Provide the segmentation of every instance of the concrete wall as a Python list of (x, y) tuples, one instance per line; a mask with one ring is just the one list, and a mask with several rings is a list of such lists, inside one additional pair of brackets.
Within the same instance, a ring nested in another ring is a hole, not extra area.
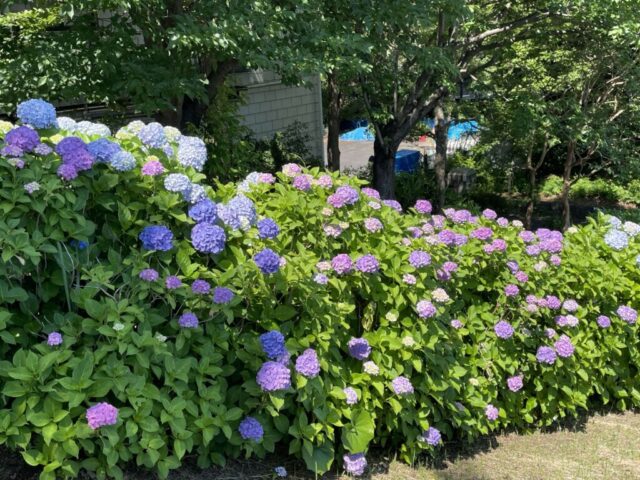
[(269, 139), (277, 132), (283, 130), (293, 122), (298, 121), (306, 125), (308, 133), (311, 137), (309, 147), (312, 153), (319, 158), (324, 158), (322, 112), (321, 89), (319, 76), (307, 77), (308, 86), (287, 86), (282, 84), (278, 76), (272, 72), (266, 71), (247, 71), (233, 74), (230, 82), (240, 88), (245, 102), (239, 110), (243, 123), (252, 130), (257, 138)]

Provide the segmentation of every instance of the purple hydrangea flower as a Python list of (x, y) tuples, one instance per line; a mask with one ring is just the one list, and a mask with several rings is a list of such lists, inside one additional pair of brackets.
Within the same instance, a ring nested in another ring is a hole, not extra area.
[(291, 386), (290, 370), (283, 364), (273, 361), (267, 361), (262, 366), (258, 372), (256, 377), (256, 381), (263, 391), (268, 392), (272, 392), (289, 389)]
[(263, 239), (272, 239), (278, 236), (280, 230), (277, 224), (274, 220), (269, 218), (261, 219), (257, 224), (258, 232), (259, 237)]
[(0, 155), (7, 157), (21, 157), (24, 153), (24, 151), (20, 148), (14, 145), (6, 145), (1, 149), (0, 150)]
[(374, 273), (378, 272), (380, 266), (378, 261), (374, 255), (368, 254), (359, 258), (356, 262), (356, 269), (361, 272), (366, 273)]
[(403, 282), (409, 285), (415, 285), (417, 281), (416, 277), (414, 275), (410, 274), (404, 274), (403, 277)]
[(463, 327), (463, 323), (461, 321), (457, 319), (453, 319), (450, 323), (451, 327), (455, 329), (459, 329)]
[(259, 421), (253, 417), (247, 416), (239, 423), (238, 430), (242, 439), (246, 440), (250, 440), (258, 442), (263, 438), (264, 432), (263, 428)]
[(487, 219), (492, 220), (496, 219), (497, 217), (497, 213), (494, 211), (490, 209), (486, 209), (482, 212), (482, 216)]
[(514, 333), (514, 330), (511, 324), (506, 321), (500, 320), (494, 327), (494, 331), (499, 338), (503, 339), (507, 339), (512, 337)]
[(527, 274), (523, 271), (519, 271), (514, 274), (516, 280), (517, 280), (522, 283), (524, 283), (528, 282), (529, 278)]
[(574, 347), (572, 343), (570, 338), (566, 335), (561, 335), (554, 345), (556, 351), (559, 356), (565, 358), (572, 356), (574, 352)]
[(351, 387), (347, 387), (343, 389), (343, 392), (346, 396), (346, 403), (349, 405), (353, 405), (357, 403), (358, 401), (358, 396), (356, 390)]
[(456, 241), (456, 233), (450, 230), (443, 230), (438, 233), (438, 240), (443, 244), (449, 246), (455, 245)]
[(489, 239), (492, 237), (493, 233), (492, 229), (488, 227), (479, 227), (471, 232), (470, 235), (473, 238), (484, 241)]
[(58, 332), (53, 331), (49, 334), (47, 338), (47, 344), (50, 346), (58, 346), (62, 344), (63, 343), (63, 339), (62, 335)]
[(182, 284), (181, 280), (176, 276), (168, 276), (165, 280), (165, 284), (166, 288), (171, 290), (179, 288)]
[(329, 279), (327, 275), (321, 273), (317, 273), (313, 278), (314, 282), (320, 285), (325, 285), (328, 283)]
[(328, 203), (335, 208), (340, 208), (346, 205), (353, 205), (358, 201), (359, 195), (357, 190), (350, 186), (345, 185), (337, 188), (335, 193), (329, 196), (327, 200)]
[(140, 272), (139, 277), (143, 280), (149, 282), (153, 282), (157, 280), (158, 280), (159, 276), (158, 272), (154, 269), (150, 268), (146, 269), (145, 269)]
[(367, 462), (364, 453), (359, 453), (355, 454), (344, 454), (343, 459), (345, 469), (349, 474), (357, 476), (362, 476), (367, 467)]
[(350, 273), (353, 271), (353, 263), (351, 259), (348, 254), (338, 254), (332, 259), (331, 264), (333, 269), (337, 274), (342, 275)]
[(211, 287), (209, 283), (205, 280), (200, 279), (196, 280), (192, 283), (191, 289), (194, 294), (206, 294), (210, 292)]
[(562, 304), (562, 303), (558, 297), (551, 295), (547, 295), (545, 298), (547, 307), (553, 310), (557, 310), (561, 308)]
[(636, 323), (638, 315), (636, 310), (628, 306), (623, 306), (618, 307), (616, 312), (619, 317), (630, 325), (632, 325)]
[(32, 194), (36, 191), (40, 190), (40, 184), (37, 182), (30, 182), (26, 184), (23, 187), (26, 192), (31, 195)]
[(144, 163), (141, 170), (142, 175), (149, 176), (157, 176), (163, 174), (165, 171), (165, 169), (161, 162), (157, 160), (151, 160)]
[(262, 334), (259, 337), (263, 352), (271, 359), (275, 359), (285, 354), (287, 350), (285, 346), (285, 339), (281, 332), (273, 330)]
[(368, 218), (364, 220), (364, 226), (367, 231), (374, 233), (379, 231), (383, 229), (383, 225), (381, 221), (379, 219), (372, 217), (373, 218)]
[(528, 255), (531, 256), (538, 256), (541, 252), (541, 248), (537, 245), (528, 245), (525, 250)]
[(495, 421), (498, 419), (499, 415), (499, 409), (492, 405), (493, 404), (488, 404), (485, 409), (485, 414), (486, 416), (489, 421)]
[(414, 393), (414, 388), (411, 383), (409, 379), (403, 376), (399, 376), (392, 380), (392, 388), (394, 392), (398, 395), (406, 395)]
[(422, 300), (417, 303), (416, 307), (418, 314), (420, 318), (431, 318), (436, 314), (437, 310), (435, 306), (430, 302), (426, 300)]
[(550, 262), (555, 266), (559, 266), (561, 263), (561, 257), (557, 255), (552, 255), (550, 258)]
[(198, 318), (194, 313), (190, 312), (186, 312), (180, 316), (178, 323), (179, 323), (180, 327), (185, 328), (198, 328)]
[(424, 442), (432, 446), (437, 446), (441, 441), (441, 434), (439, 430), (434, 427), (429, 427), (428, 430), (424, 431), (420, 438)]
[(428, 200), (420, 199), (416, 201), (415, 208), (418, 213), (423, 214), (430, 214), (432, 211), (432, 205)]
[(268, 248), (265, 248), (254, 256), (254, 262), (259, 268), (263, 274), (273, 274), (279, 271), (280, 265), (280, 257), (272, 250)]
[(226, 304), (232, 301), (234, 297), (234, 293), (229, 289), (225, 287), (215, 287), (213, 295), (213, 302), (216, 304)]
[(350, 356), (358, 360), (366, 360), (369, 356), (371, 352), (371, 348), (367, 340), (363, 338), (351, 338), (348, 343), (348, 347)]
[(555, 363), (556, 359), (556, 353), (553, 348), (546, 346), (540, 346), (537, 351), (536, 358), (539, 363), (543, 363), (551, 365)]
[(402, 207), (400, 203), (398, 201), (394, 200), (383, 200), (383, 204), (395, 210), (400, 213), (402, 213)]
[(144, 228), (139, 236), (145, 250), (169, 251), (173, 246), (173, 234), (166, 226), (158, 225), (152, 225)]
[(604, 315), (601, 315), (597, 317), (597, 324), (602, 328), (607, 328), (611, 326), (611, 321), (609, 317)]
[(516, 285), (512, 284), (508, 284), (504, 289), (505, 295), (508, 297), (512, 297), (518, 295), (519, 291), (519, 287)]
[(375, 199), (380, 200), (380, 194), (377, 190), (367, 187), (361, 189), (361, 192), (367, 197)]
[(40, 137), (36, 131), (26, 126), (19, 126), (7, 132), (4, 139), (6, 144), (20, 148), (23, 152), (30, 152), (36, 148), (40, 143)]
[(311, 189), (311, 184), (312, 176), (305, 174), (301, 174), (294, 177), (292, 184), (294, 188), (303, 191), (307, 191)]
[(333, 181), (330, 175), (328, 175), (324, 174), (319, 177), (314, 183), (321, 187), (326, 188), (331, 188), (333, 185)]
[(224, 231), (221, 227), (207, 223), (198, 223), (191, 229), (191, 240), (194, 247), (197, 251), (204, 253), (218, 254), (224, 250), (226, 241), (226, 235)]
[(312, 348), (308, 348), (296, 359), (295, 368), (297, 372), (304, 376), (308, 378), (313, 378), (317, 376), (320, 372), (320, 366), (316, 351)]
[(74, 165), (65, 163), (61, 163), (57, 169), (57, 174), (61, 179), (66, 181), (70, 181), (78, 177), (78, 171)]
[(575, 300), (571, 299), (563, 302), (563, 308), (568, 312), (575, 312), (578, 308), (578, 304)]
[(523, 388), (523, 375), (517, 375), (515, 376), (509, 377), (507, 380), (507, 385), (510, 391), (515, 392), (516, 392)]
[(299, 174), (302, 173), (302, 168), (298, 165), (294, 163), (289, 163), (282, 166), (282, 172), (288, 177), (294, 177)]
[(237, 195), (225, 204), (218, 205), (218, 215), (223, 223), (234, 230), (247, 230), (256, 223), (257, 219), (256, 209), (254, 203), (247, 197), (243, 195)]
[(431, 261), (431, 256), (426, 252), (420, 250), (416, 250), (411, 252), (409, 256), (409, 263), (415, 268), (419, 268), (430, 265)]
[(91, 407), (87, 410), (86, 415), (89, 427), (94, 430), (104, 426), (115, 425), (118, 419), (118, 409), (109, 403), (101, 402)]

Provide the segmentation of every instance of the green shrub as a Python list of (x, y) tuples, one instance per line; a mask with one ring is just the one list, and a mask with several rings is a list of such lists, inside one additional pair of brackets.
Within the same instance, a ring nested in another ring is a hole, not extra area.
[(539, 190), (540, 194), (544, 197), (551, 197), (560, 195), (562, 191), (563, 181), (561, 177), (554, 175), (548, 175), (541, 184)]
[[(144, 147), (131, 128), (116, 135), (119, 144), (135, 156), (136, 168), (118, 173), (118, 162), (98, 163), (68, 183), (55, 175), (61, 161), (57, 154), (24, 154), (24, 169), (6, 156), (0, 158), (0, 242), (2, 246), (0, 281), (0, 443), (19, 451), (29, 465), (43, 466), (41, 478), (74, 477), (84, 468), (102, 478), (121, 478), (128, 463), (156, 470), (163, 479), (190, 454), (203, 467), (242, 455), (260, 457), (280, 446), (303, 459), (310, 470), (324, 473), (346, 453), (366, 452), (375, 445), (393, 447), (406, 462), (435, 448), (420, 437), (429, 427), (437, 429), (445, 440), (472, 438), (502, 428), (533, 429), (602, 405), (623, 409), (640, 406), (640, 341), (637, 324), (623, 321), (615, 312), (620, 305), (637, 306), (639, 241), (599, 218), (565, 236), (543, 230), (530, 234), (540, 253), (526, 243), (520, 226), (447, 210), (448, 219), (411, 210), (405, 215), (382, 203), (356, 179), (309, 170), (311, 185), (288, 164), (273, 185), (255, 174), (240, 184), (204, 186), (206, 195), (216, 202), (226, 237), (224, 250), (216, 255), (200, 253), (192, 241), (195, 214), (183, 198), (197, 192), (204, 175), (179, 163), (173, 150)], [(271, 393), (261, 391), (256, 375), (267, 360), (259, 336), (273, 329), (283, 333), (291, 360), (279, 359), (291, 373), (291, 388)], [(165, 190), (166, 175), (142, 176), (140, 167), (153, 154), (169, 172), (186, 174), (193, 183), (180, 194)], [(578, 326), (569, 327), (568, 311), (526, 306), (526, 295), (576, 299)], [(166, 225), (174, 235), (170, 251), (143, 250), (139, 236), (149, 225)], [(87, 425), (86, 408), (105, 401), (119, 409), (117, 423), (93, 430)], [(548, 366), (535, 360), (540, 346), (553, 348), (561, 333), (568, 335), (576, 351)], [(196, 279), (234, 291), (230, 303), (215, 303), (210, 296), (191, 291)], [(350, 339), (366, 338), (378, 371), (349, 355)], [(295, 370), (302, 353), (311, 347), (318, 354), (320, 373), (310, 378)], [(242, 438), (237, 427), (248, 415), (258, 420), (265, 432), (260, 442)], [(274, 240), (258, 235), (252, 209), (259, 218), (273, 218), (281, 231)], [(346, 252), (359, 268), (340, 275), (323, 263)], [(393, 381), (402, 375), (415, 389), (408, 395), (394, 394)], [(178, 320), (189, 311), (200, 319), (197, 328), (182, 328)], [(40, 130), (42, 141), (53, 146), (62, 139), (57, 130)], [(501, 320), (514, 328), (512, 337), (501, 340), (494, 330)], [(382, 222), (382, 231), (368, 232), (365, 221), (373, 216)], [(508, 388), (507, 379), (522, 375), (523, 387), (515, 392)], [(280, 261), (261, 261), (265, 247), (276, 251)], [(481, 225), (492, 229), (492, 240), (479, 240), (482, 231), (471, 234)], [(61, 332), (62, 345), (48, 346), (47, 334)], [(516, 266), (508, 261), (518, 262), (520, 292), (512, 297)], [(184, 284), (172, 290), (164, 282), (173, 274)], [(159, 279), (144, 281), (139, 274), (152, 267)], [(598, 327), (597, 315), (610, 315), (612, 326)], [(357, 403), (347, 404), (346, 386), (356, 390)], [(23, 186), (35, 180), (41, 188), (29, 195)], [(430, 256), (418, 255), (425, 266), (416, 267), (415, 250), (428, 251)], [(616, 251), (604, 239), (617, 248), (624, 235), (630, 245)], [(75, 133), (86, 142), (97, 137)], [(549, 327), (558, 331), (548, 339)]]

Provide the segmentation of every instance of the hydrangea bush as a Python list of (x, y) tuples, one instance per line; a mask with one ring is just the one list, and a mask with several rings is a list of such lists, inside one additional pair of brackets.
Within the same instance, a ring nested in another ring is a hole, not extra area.
[(640, 345), (637, 322), (640, 250), (639, 226), (602, 217), (564, 234), (544, 229), (531, 232), (489, 210), (477, 216), (463, 209), (432, 216), (430, 203), (422, 200), (407, 212), (353, 178), (286, 165), (279, 175), (253, 173), (238, 185), (207, 184), (201, 171), (207, 156), (199, 140), (155, 123), (133, 122), (113, 134), (105, 126), (59, 118), (45, 101), (29, 101), (18, 107), (19, 125), (0, 123), (0, 244), (0, 442), (20, 452), (28, 464), (43, 467), (41, 478), (74, 477), (84, 468), (102, 478), (122, 478), (127, 463), (156, 470), (163, 479), (189, 454), (203, 467), (237, 456), (262, 456), (280, 447), (302, 458), (310, 469), (321, 474), (335, 465), (356, 476), (366, 471), (368, 450), (374, 445), (392, 447), (408, 462), (421, 452), (435, 453), (445, 441), (472, 438), (502, 428), (533, 429), (605, 404), (622, 410), (640, 406)]

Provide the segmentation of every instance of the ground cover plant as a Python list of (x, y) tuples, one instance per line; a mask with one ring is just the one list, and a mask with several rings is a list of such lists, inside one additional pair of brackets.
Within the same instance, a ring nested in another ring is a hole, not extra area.
[(431, 215), (431, 204), (423, 199), (406, 211), (353, 178), (287, 164), (278, 175), (253, 173), (237, 185), (207, 182), (201, 172), (207, 157), (203, 141), (155, 123), (133, 122), (114, 133), (103, 125), (57, 117), (51, 104), (35, 99), (19, 104), (17, 124), (0, 123), (0, 245), (0, 443), (20, 452), (27, 463), (43, 467), (41, 478), (72, 477), (84, 468), (102, 478), (121, 478), (128, 463), (156, 470), (164, 478), (189, 454), (203, 467), (237, 456), (261, 456), (281, 445), (304, 460), (309, 469), (321, 473), (340, 463), (349, 474), (360, 475), (367, 469), (367, 452), (373, 445), (393, 447), (405, 462), (436, 451), (444, 439), (471, 439), (501, 428), (533, 429), (605, 404), (623, 410), (640, 405), (640, 357), (636, 309), (639, 287), (640, 225), (603, 216), (564, 233), (542, 229), (532, 232), (488, 209), (476, 216), (465, 210), (446, 210), (443, 215)]

